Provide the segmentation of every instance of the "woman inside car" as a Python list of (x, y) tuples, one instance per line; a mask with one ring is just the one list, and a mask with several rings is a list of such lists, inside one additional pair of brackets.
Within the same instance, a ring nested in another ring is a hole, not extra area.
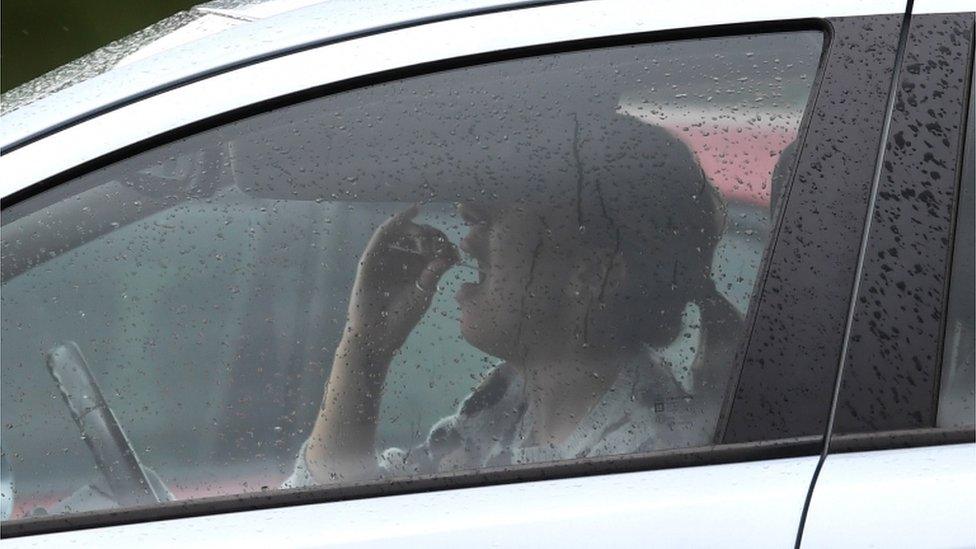
[[(725, 370), (740, 323), (738, 313), (716, 289), (711, 276), (712, 258), (724, 224), (723, 205), (687, 147), (665, 130), (616, 113), (609, 122), (577, 128), (571, 155), (576, 174), (569, 172), (566, 192), (536, 192), (526, 183), (524, 195), (461, 203), (457, 211), (469, 229), (459, 248), (476, 263), (480, 280), (462, 285), (456, 296), (461, 311), (460, 332), (469, 344), (501, 360), (453, 414), (435, 423), (425, 442), (414, 448), (377, 450), (375, 440), (384, 381), (392, 359), (428, 309), (440, 278), (460, 261), (460, 254), (441, 231), (414, 221), (423, 208), (414, 204), (377, 228), (362, 255), (351, 296), (347, 320), (335, 357), (320, 411), (286, 487), (646, 451), (710, 444), (725, 388)], [(684, 318), (689, 303), (698, 307), (697, 352), (684, 386), (658, 350), (689, 334)]]

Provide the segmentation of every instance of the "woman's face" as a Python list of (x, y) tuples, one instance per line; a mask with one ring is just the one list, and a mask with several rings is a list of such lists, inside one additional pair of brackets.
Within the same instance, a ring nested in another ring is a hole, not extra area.
[(463, 284), (456, 297), (461, 309), (460, 329), (466, 340), (486, 353), (505, 359), (523, 358), (527, 349), (543, 350), (547, 346), (566, 345), (573, 332), (575, 301), (569, 298), (574, 294), (571, 283), (572, 264), (561, 251), (564, 246), (554, 238), (539, 212), (519, 205), (493, 206), (462, 204), (457, 208), (469, 230), (459, 247), (473, 259), (479, 271), (479, 282)]

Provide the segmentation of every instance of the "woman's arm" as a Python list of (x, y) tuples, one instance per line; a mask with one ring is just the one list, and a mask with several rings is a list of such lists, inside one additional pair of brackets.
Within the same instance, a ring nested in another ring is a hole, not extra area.
[(323, 483), (350, 476), (358, 476), (375, 468), (375, 437), (382, 389), (391, 360), (429, 307), (439, 279), (458, 259), (457, 251), (443, 233), (427, 225), (418, 225), (412, 221), (420, 208), (415, 205), (384, 222), (372, 236), (360, 260), (349, 306), (347, 321), (335, 355), (321, 408), (306, 446), (305, 460), (311, 477)]

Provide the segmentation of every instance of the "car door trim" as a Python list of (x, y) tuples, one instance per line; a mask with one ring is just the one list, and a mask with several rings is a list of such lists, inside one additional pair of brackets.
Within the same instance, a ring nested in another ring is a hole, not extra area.
[[(602, 475), (811, 456), (817, 456), (822, 445), (820, 436), (805, 437), (618, 456), (612, 456), (530, 465), (522, 465), (470, 472), (461, 472), (338, 486), (302, 488), (213, 497), (134, 508), (87, 512), (70, 515), (45, 516), (2, 522), (0, 536), (8, 538), (136, 523), (318, 503), (352, 500), (414, 493)], [(929, 429), (837, 436), (832, 452), (859, 452), (887, 449), (947, 445), (976, 442), (976, 430), (970, 429)]]

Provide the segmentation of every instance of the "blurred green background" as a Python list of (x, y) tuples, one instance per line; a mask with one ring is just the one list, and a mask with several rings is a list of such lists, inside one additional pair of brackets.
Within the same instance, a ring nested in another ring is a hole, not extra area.
[(0, 4), (0, 91), (4, 92), (122, 37), (144, 28), (177, 12), (184, 10), (205, 0), (3, 0)]

